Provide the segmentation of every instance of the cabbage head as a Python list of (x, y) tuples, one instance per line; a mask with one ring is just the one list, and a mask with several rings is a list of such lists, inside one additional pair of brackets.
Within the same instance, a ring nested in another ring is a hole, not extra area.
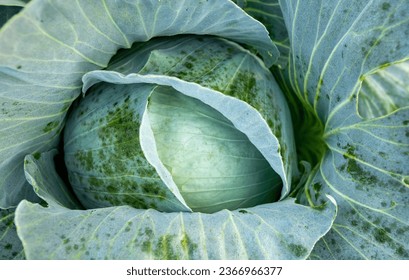
[(3, 0), (0, 6), (0, 259), (409, 259), (409, 221), (409, 40), (409, 4), (406, 0), (368, 1), (360, 0), (314, 1), (268, 0), (259, 1), (201, 0), (182, 1), (166, 0), (116, 0), (96, 1), (33, 0), (29, 1)]

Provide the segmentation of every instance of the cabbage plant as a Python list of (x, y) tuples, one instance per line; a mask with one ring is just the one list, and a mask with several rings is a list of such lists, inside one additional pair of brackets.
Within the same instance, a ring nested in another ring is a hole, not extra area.
[(207, 0), (176, 1), (170, 0), (98, 0), (92, 1), (34, 0), (28, 1), (2, 0), (0, 7), (0, 259), (393, 259), (408, 259), (409, 229), (409, 43), (409, 4), (404, 0), (377, 1)]

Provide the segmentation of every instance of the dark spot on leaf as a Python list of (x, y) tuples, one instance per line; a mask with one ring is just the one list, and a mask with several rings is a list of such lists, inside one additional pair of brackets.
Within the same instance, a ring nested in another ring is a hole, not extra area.
[(376, 228), (374, 231), (374, 234), (373, 234), (376, 241), (379, 241), (377, 242), (382, 243), (389, 242), (391, 239), (388, 234), (384, 229), (380, 228)]
[(408, 252), (403, 246), (399, 246), (396, 250), (397, 251), (395, 251), (398, 256), (403, 259), (403, 258), (406, 259), (409, 257), (409, 253)]
[(48, 124), (44, 127), (43, 132), (47, 133), (51, 131), (56, 128), (59, 124), (59, 122), (55, 121), (51, 122), (47, 123)]
[(371, 224), (368, 222), (364, 222), (362, 226), (362, 230), (365, 232), (366, 232), (371, 228)]
[(386, 2), (385, 1), (382, 5), (382, 10), (386, 11), (390, 9), (391, 6), (390, 3)]
[(298, 257), (301, 257), (306, 255), (308, 251), (303, 245), (291, 243), (288, 247), (293, 254)]

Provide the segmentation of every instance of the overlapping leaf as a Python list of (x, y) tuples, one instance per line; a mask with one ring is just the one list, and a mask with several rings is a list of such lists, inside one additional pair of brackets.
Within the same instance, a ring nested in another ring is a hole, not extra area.
[[(386, 66), (407, 60), (409, 56), (409, 42), (405, 39), (409, 33), (409, 3), (405, 1), (345, 1), (316, 1), (307, 3), (302, 1), (280, 1), (289, 32), (292, 47), (290, 75), (292, 86), (300, 98), (310, 103), (325, 125), (324, 139), (328, 149), (320, 164), (310, 178), (307, 192), (311, 203), (319, 201), (321, 193), (330, 193), (336, 200), (339, 206), (339, 213), (332, 229), (316, 247), (311, 257), (329, 259), (395, 259), (408, 258), (409, 228), (409, 165), (409, 124), (408, 89), (405, 83), (391, 87), (391, 80), (405, 80), (405, 71), (397, 69), (399, 64), (383, 71)], [(377, 87), (372, 86), (372, 93), (367, 93), (368, 85), (381, 84)], [(374, 105), (357, 101), (361, 96), (363, 100), (370, 100)], [(381, 111), (378, 107), (388, 108)]]
[(290, 50), (290, 45), (287, 30), (278, 0), (234, 0), (234, 2), (250, 15), (265, 25), (268, 31), (271, 38), (277, 47), (280, 52), (280, 56), (277, 62), (278, 65), (284, 68), (288, 65), (288, 58)]

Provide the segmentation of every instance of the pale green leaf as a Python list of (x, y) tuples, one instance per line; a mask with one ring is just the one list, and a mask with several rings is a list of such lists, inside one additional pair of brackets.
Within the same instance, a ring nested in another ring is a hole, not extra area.
[(213, 213), (225, 209), (234, 210), (240, 208), (245, 208), (276, 201), (280, 199), (283, 183), (281, 179), (274, 171), (268, 162), (251, 142), (245, 134), (237, 129), (230, 120), (211, 107), (198, 100), (184, 95), (169, 87), (156, 87), (149, 99), (147, 113), (154, 136), (159, 158), (163, 164), (169, 171), (187, 205), (195, 212)]
[(378, 0), (368, 1), (364, 0), (354, 1), (349, 0), (331, 1), (316, 1), (309, 3), (302, 1), (280, 1), (290, 37), (291, 46), (291, 82), (298, 95), (312, 105), (324, 123), (331, 112), (358, 94), (358, 89), (362, 78), (387, 64), (393, 64), (408, 59), (409, 41), (404, 39), (409, 35), (409, 3), (405, 0), (394, 0), (390, 1)]
[(261, 205), (256, 207), (231, 211), (225, 210), (212, 214), (178, 212), (180, 213), (162, 213), (152, 209), (146, 210), (136, 209), (126, 206), (88, 210), (72, 210), (55, 206), (47, 208), (24, 201), (18, 207), (16, 221), (28, 259), (227, 259), (302, 259), (306, 258), (317, 240), (326, 233), (334, 217), (334, 205), (329, 202), (324, 210), (315, 210), (295, 203), (290, 199), (276, 203)]
[[(317, 245), (311, 257), (326, 259), (409, 259), (409, 183), (409, 117), (407, 79), (402, 62), (408, 59), (409, 42), (405, 39), (409, 33), (409, 3), (405, 1), (355, 1), (343, 0), (339, 1), (280, 1), (290, 35), (291, 49), (290, 84), (304, 104), (309, 104), (315, 111), (325, 126), (323, 136), (327, 149), (324, 156), (308, 180), (306, 194), (311, 204), (319, 202), (323, 194), (332, 194), (339, 207), (338, 216), (331, 231)], [(376, 87), (371, 93), (367, 90)], [(366, 103), (370, 99), (372, 104)], [(393, 65), (388, 68), (384, 65)], [(360, 103), (356, 100), (362, 98)]]
[[(0, 6), (8, 6), (20, 7), (24, 7), (29, 1), (30, 0), (0, 0)], [(1, 10), (1, 7), (0, 8)]]
[[(339, 206), (338, 216), (329, 234), (325, 236), (313, 253), (324, 259), (408, 259), (409, 225), (409, 168), (407, 164), (409, 156), (409, 108), (405, 107), (386, 116), (364, 121), (337, 129), (328, 134), (326, 139), (329, 149), (311, 183), (311, 196), (319, 198), (321, 193), (332, 194)], [(351, 110), (356, 111), (354, 106)]]

